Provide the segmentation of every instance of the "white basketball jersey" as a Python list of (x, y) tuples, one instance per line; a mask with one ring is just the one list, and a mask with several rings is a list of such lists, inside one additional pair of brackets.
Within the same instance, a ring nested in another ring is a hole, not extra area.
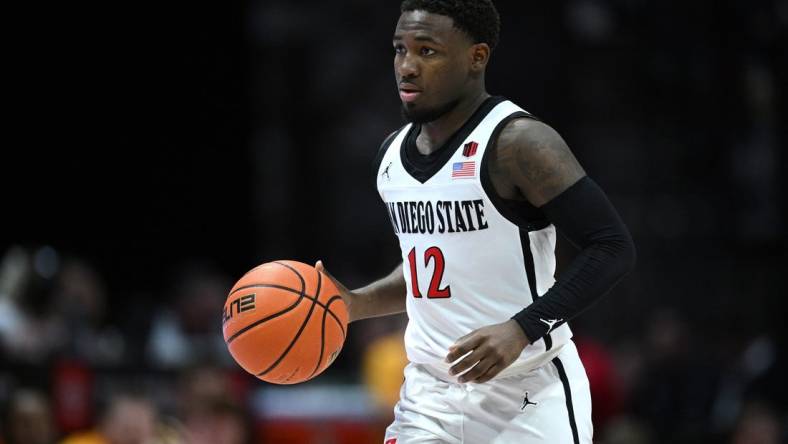
[[(406, 125), (394, 137), (383, 153), (377, 173), (377, 188), (386, 206), (401, 247), (404, 276), (407, 287), (407, 312), (409, 320), (405, 336), (407, 355), (411, 362), (428, 365), (447, 374), (450, 365), (444, 361), (449, 347), (461, 337), (478, 328), (506, 321), (547, 291), (554, 284), (556, 234), (553, 225), (520, 226), (502, 214), (507, 212), (489, 184), (485, 154), (505, 125), (514, 118), (531, 116), (512, 102), (493, 97), (487, 100), (438, 154), (444, 165), (433, 168), (436, 172), (428, 177), (407, 169), (406, 164), (411, 165), (405, 145), (408, 137), (415, 138), (418, 126)], [(572, 335), (568, 325), (562, 323), (542, 339), (526, 347), (516, 362), (498, 375), (503, 376), (538, 366), (553, 358)]]

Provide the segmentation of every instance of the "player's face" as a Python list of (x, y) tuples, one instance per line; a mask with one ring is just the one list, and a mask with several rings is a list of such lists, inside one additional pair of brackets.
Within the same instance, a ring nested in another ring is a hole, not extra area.
[(435, 120), (455, 107), (470, 84), (470, 61), (469, 50), (473, 43), (467, 35), (453, 26), (453, 20), (449, 17), (417, 10), (404, 12), (400, 17), (394, 34), (393, 43), (395, 51), (394, 65), (397, 84), (405, 116), (414, 123), (425, 123)]

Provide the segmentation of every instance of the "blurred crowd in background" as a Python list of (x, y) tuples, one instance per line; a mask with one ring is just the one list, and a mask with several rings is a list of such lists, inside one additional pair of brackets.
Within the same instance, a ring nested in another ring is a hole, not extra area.
[[(237, 278), (257, 264), (277, 259), (323, 260), (331, 273), (352, 288), (388, 273), (399, 261), (398, 246), (374, 187), (371, 164), (382, 138), (402, 124), (393, 76), (390, 41), (400, 2), (251, 0), (225, 5), (158, 5), (110, 14), (94, 28), (51, 19), (68, 29), (44, 40), (64, 47), (60, 65), (77, 67), (34, 84), (43, 104), (59, 117), (28, 133), (34, 171), (6, 166), (3, 185), (3, 228), (0, 240), (0, 444), (306, 443), (380, 443), (403, 377), (402, 315), (353, 323), (340, 358), (321, 376), (297, 387), (274, 387), (245, 374), (232, 360), (221, 337), (220, 312), (227, 292)], [(605, 444), (709, 443), (764, 444), (788, 442), (788, 336), (785, 304), (788, 261), (786, 151), (788, 2), (783, 0), (652, 2), (633, 0), (570, 0), (549, 2), (497, 1), (502, 20), (501, 43), (493, 54), (487, 77), (489, 93), (504, 95), (558, 129), (587, 171), (606, 191), (631, 230), (638, 249), (638, 268), (594, 307), (570, 323), (591, 383), (596, 441)], [(38, 146), (61, 146), (99, 147), (96, 155), (62, 147), (39, 162)], [(575, 249), (559, 238), (559, 271), (572, 259)], [(69, 104), (79, 102), (93, 111), (74, 111)]]
[[(123, 312), (110, 312), (111, 297), (104, 279), (86, 260), (60, 255), (53, 247), (26, 248), (14, 246), (5, 252), (0, 267), (0, 358), (0, 400), (4, 407), (2, 419), (3, 444), (153, 444), (157, 443), (238, 444), (258, 442), (291, 443), (344, 443), (379, 442), (398, 396), (405, 360), (402, 336), (406, 318), (398, 316), (353, 324), (341, 357), (317, 379), (297, 387), (277, 389), (243, 372), (232, 360), (223, 341), (217, 314), (231, 285), (230, 277), (202, 263), (178, 267), (166, 296), (156, 305), (123, 304)], [(579, 322), (574, 337), (591, 383), (597, 442), (616, 444), (665, 443), (710, 443), (761, 444), (784, 442), (786, 417), (785, 352), (776, 338), (763, 331), (744, 336), (720, 333), (729, 342), (706, 344), (699, 326), (691, 325), (677, 306), (651, 311), (638, 331), (606, 341)], [(623, 315), (610, 312), (608, 321), (614, 323)]]

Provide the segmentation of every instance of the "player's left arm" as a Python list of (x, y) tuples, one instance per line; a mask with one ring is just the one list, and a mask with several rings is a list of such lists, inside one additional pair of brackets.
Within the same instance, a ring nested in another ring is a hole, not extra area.
[(513, 363), (527, 345), (540, 339), (556, 327), (578, 315), (611, 289), (635, 265), (635, 248), (629, 232), (602, 189), (588, 177), (560, 135), (548, 125), (532, 119), (518, 119), (509, 123), (501, 133), (489, 163), (490, 177), (497, 192), (503, 197), (527, 199), (531, 204), (541, 209), (545, 215), (570, 241), (582, 249), (547, 292), (508, 321), (478, 329), (459, 339), (450, 349), (446, 361), (451, 363), (468, 354), (452, 366), (451, 371), (455, 375), (471, 368), (461, 377), (461, 381), (486, 382)]

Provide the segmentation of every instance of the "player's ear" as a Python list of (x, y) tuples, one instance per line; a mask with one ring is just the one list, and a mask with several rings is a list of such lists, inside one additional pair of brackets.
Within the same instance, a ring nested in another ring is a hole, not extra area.
[(471, 70), (475, 72), (483, 72), (489, 60), (491, 50), (489, 46), (485, 43), (478, 43), (471, 46), (469, 50), (469, 54), (471, 61)]

